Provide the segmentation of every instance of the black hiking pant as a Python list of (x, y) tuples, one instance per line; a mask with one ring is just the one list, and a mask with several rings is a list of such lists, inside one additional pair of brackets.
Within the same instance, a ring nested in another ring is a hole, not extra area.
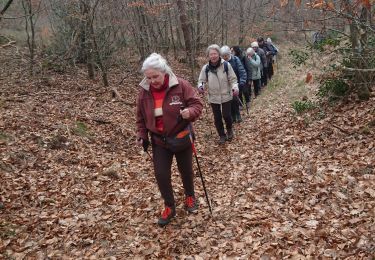
[(274, 75), (273, 62), (274, 61), (270, 61), (270, 64), (269, 64), (267, 76), (268, 76), (268, 80), (271, 80), (273, 75)]
[(240, 103), (239, 98), (241, 97), (237, 96), (238, 97), (233, 96), (233, 99), (231, 105), (231, 112), (232, 122), (236, 122), (237, 120), (241, 118), (240, 111)]
[(268, 67), (264, 67), (266, 68), (263, 68), (261, 79), (261, 83), (262, 87), (263, 87), (267, 86), (268, 80)]
[[(242, 102), (243, 102), (244, 98), (246, 103), (250, 102), (251, 90), (251, 82), (247, 82), (249, 83), (246, 83), (246, 85), (242, 86), (239, 87), (239, 97)], [(243, 105), (245, 105), (244, 103)]]
[(255, 97), (256, 97), (260, 94), (261, 84), (261, 79), (256, 79), (258, 80), (253, 80), (254, 90)]
[(169, 207), (175, 208), (175, 202), (174, 198), (172, 185), (171, 180), (171, 169), (173, 157), (174, 155), (176, 158), (177, 164), (180, 174), (184, 188), (185, 196), (194, 196), (194, 190), (192, 158), (192, 150), (191, 146), (181, 152), (175, 153), (166, 148), (156, 144), (153, 144), (152, 148), (153, 150), (153, 160), (155, 176), (158, 186), (161, 195), (164, 200), (164, 204)]
[(233, 123), (231, 115), (231, 106), (232, 100), (221, 104), (217, 104), (211, 103), (211, 105), (214, 117), (215, 125), (217, 131), (220, 137), (221, 136), (226, 136), (223, 123), (222, 119), (224, 118), (225, 123), (227, 131), (231, 129), (232, 129), (232, 125)]

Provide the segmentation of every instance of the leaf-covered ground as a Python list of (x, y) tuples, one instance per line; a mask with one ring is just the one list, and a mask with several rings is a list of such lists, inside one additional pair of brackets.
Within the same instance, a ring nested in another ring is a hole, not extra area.
[[(210, 216), (198, 175), (196, 179), (196, 189), (200, 204), (199, 214), (189, 216), (183, 209), (183, 189), (175, 165), (173, 177), (174, 190), (178, 202), (177, 217), (164, 229), (155, 225), (163, 205), (154, 179), (151, 160), (134, 145), (134, 103), (138, 81), (137, 64), (125, 71), (121, 68), (112, 70), (113, 82), (120, 82), (123, 76), (128, 75), (118, 89), (126, 103), (113, 100), (108, 89), (101, 87), (99, 82), (87, 81), (84, 70), (64, 74), (50, 73), (41, 79), (19, 77), (19, 71), (11, 68), (12, 54), (1, 49), (2, 58), (10, 64), (1, 68), (0, 83), (0, 259), (132, 259), (136, 258), (165, 259), (258, 259), (373, 259), (375, 250), (375, 117), (374, 96), (368, 102), (341, 104), (323, 107), (298, 116), (294, 114), (290, 104), (293, 100), (313, 94), (317, 85), (304, 83), (305, 70), (291, 70), (286, 58), (280, 61), (276, 76), (260, 98), (253, 101), (249, 116), (243, 111), (244, 122), (235, 126), (236, 139), (224, 146), (218, 146), (211, 112), (207, 105), (201, 118), (196, 125), (199, 158), (213, 208), (214, 215)], [(179, 75), (189, 75), (182, 65), (171, 62)]]

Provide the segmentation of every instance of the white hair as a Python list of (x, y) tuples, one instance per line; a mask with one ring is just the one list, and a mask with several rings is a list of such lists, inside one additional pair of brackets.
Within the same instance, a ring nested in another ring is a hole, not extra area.
[(220, 51), (221, 55), (224, 55), (231, 54), (231, 51), (229, 46), (225, 45), (221, 47)]
[(246, 52), (247, 54), (248, 55), (252, 55), (250, 56), (254, 55), (255, 52), (253, 48), (249, 47), (251, 48), (248, 48)]
[(168, 65), (166, 59), (161, 56), (162, 55), (155, 53), (153, 53), (145, 59), (142, 66), (141, 72), (143, 73), (147, 70), (150, 69), (154, 69), (161, 72), (166, 73), (168, 74), (172, 72), (171, 68)]
[(207, 51), (207, 55), (209, 55), (210, 50), (214, 50), (218, 52), (219, 55), (220, 53), (220, 49), (219, 45), (215, 44), (211, 44), (213, 45), (208, 46), (206, 53)]
[(265, 40), (269, 43), (273, 43), (272, 42), (271, 38), (267, 38), (267, 40)]
[(258, 42), (255, 41), (251, 43), (251, 47), (254, 48), (255, 47), (259, 47)]

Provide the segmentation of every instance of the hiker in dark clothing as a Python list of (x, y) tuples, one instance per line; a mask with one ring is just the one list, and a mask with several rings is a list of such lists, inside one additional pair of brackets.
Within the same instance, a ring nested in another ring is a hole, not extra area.
[(243, 101), (245, 97), (246, 106), (247, 110), (250, 106), (251, 88), (252, 79), (251, 78), (252, 73), (250, 64), (248, 63), (250, 62), (246, 55), (247, 54), (243, 52), (239, 46), (233, 46), (232, 49), (232, 54), (240, 59), (241, 62), (246, 71), (247, 78), (246, 83), (246, 85), (241, 89), (240, 87), (240, 90), (239, 97), (241, 101)]
[(136, 119), (137, 131), (137, 144), (146, 151), (150, 143), (149, 135), (151, 138), (154, 168), (156, 180), (161, 194), (164, 200), (165, 208), (158, 222), (161, 227), (168, 224), (175, 215), (175, 203), (171, 180), (171, 168), (173, 156), (176, 157), (177, 165), (180, 172), (185, 193), (185, 207), (188, 212), (193, 212), (197, 210), (197, 202), (195, 197), (193, 179), (191, 135), (193, 135), (191, 123), (199, 117), (202, 111), (203, 105), (196, 90), (185, 80), (176, 77), (164, 59), (159, 54), (153, 53), (144, 62), (142, 68), (145, 77), (140, 84), (140, 89), (137, 101), (137, 115)]
[(276, 53), (275, 51), (269, 43), (264, 41), (263, 37), (259, 37), (257, 40), (260, 49), (261, 47), (265, 53), (267, 61), (267, 66), (265, 76), (266, 74), (265, 85), (267, 85), (267, 81), (271, 79), (272, 75), (271, 76), (272, 63), (273, 57)]
[(277, 54), (279, 50), (278, 49), (272, 42), (271, 38), (267, 38), (266, 42), (267, 42), (272, 49), (274, 54), (272, 56), (272, 60), (271, 65), (269, 69), (269, 79), (271, 79), (274, 74), (274, 68)]
[[(231, 65), (227, 62), (220, 58), (220, 47), (214, 43), (207, 48), (208, 63), (203, 66), (198, 79), (198, 88), (200, 93), (204, 93), (206, 84), (208, 92), (208, 100), (211, 105), (214, 117), (215, 125), (217, 131), (219, 135), (219, 144), (224, 144), (228, 139), (228, 141), (232, 140), (234, 136), (231, 113), (231, 103), (234, 96), (238, 96), (238, 92), (239, 94), (237, 79), (236, 75)], [(227, 133), (225, 133), (223, 122), (224, 118)]]
[[(227, 46), (222, 46), (220, 50), (221, 55), (223, 59), (230, 63), (237, 77), (238, 85), (239, 85), (239, 89), (244, 89), (246, 85), (247, 77), (246, 71), (243, 66), (239, 58), (231, 54), (230, 48)], [(239, 98), (240, 97), (234, 97), (232, 103), (231, 111), (232, 117), (234, 122), (238, 122), (238, 123), (242, 122), (242, 120), (239, 107), (242, 102)]]
[(259, 46), (257, 42), (253, 42), (252, 41), (251, 46), (254, 50), (256, 54), (260, 57), (261, 61), (261, 86), (266, 86), (267, 84), (267, 75), (268, 65), (265, 53), (263, 49), (261, 48), (259, 48)]

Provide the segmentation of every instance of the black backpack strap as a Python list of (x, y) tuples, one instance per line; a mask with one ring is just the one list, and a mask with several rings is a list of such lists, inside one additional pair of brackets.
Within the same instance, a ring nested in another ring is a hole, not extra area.
[(226, 61), (224, 61), (224, 71), (226, 74), (228, 79), (228, 62)]
[(205, 68), (206, 80), (207, 83), (208, 81), (208, 75), (209, 69), (209, 65), (207, 64)]

